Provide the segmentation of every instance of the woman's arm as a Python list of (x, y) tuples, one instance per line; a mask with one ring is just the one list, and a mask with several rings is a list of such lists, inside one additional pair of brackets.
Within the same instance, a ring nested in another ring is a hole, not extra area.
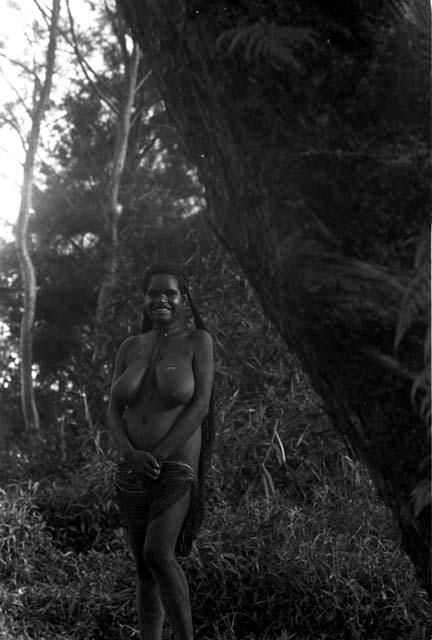
[(111, 398), (118, 399), (120, 403), (131, 405), (137, 400), (149, 365), (150, 348), (150, 344), (146, 341), (143, 346), (138, 336), (132, 336), (127, 340), (128, 348), (130, 348), (134, 357), (128, 362), (127, 367), (124, 361), (123, 368), (117, 377), (113, 380), (111, 388)]
[(133, 458), (135, 449), (129, 439), (123, 414), (125, 406), (125, 402), (118, 396), (112, 393), (116, 380), (121, 376), (125, 369), (126, 365), (126, 354), (130, 343), (130, 339), (126, 339), (121, 345), (117, 353), (111, 388), (110, 396), (107, 413), (107, 419), (111, 434), (117, 448), (122, 457), (127, 461)]
[(125, 402), (112, 392), (115, 382), (124, 371), (126, 366), (126, 354), (130, 347), (134, 337), (125, 340), (120, 347), (116, 359), (113, 380), (107, 414), (107, 418), (111, 434), (118, 450), (122, 457), (141, 479), (156, 479), (160, 473), (160, 466), (158, 462), (152, 454), (146, 451), (136, 450), (128, 437), (126, 423), (123, 416), (125, 406)]
[(192, 363), (195, 385), (193, 398), (174, 423), (169, 431), (151, 452), (157, 459), (164, 459), (177, 450), (197, 430), (208, 413), (211, 394), (213, 385), (214, 371), (213, 340), (206, 330), (197, 330), (194, 336), (194, 351)]

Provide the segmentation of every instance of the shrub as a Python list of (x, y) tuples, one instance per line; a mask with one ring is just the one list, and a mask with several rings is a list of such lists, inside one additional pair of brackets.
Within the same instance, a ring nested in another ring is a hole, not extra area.
[[(412, 569), (407, 559), (401, 556), (388, 534), (387, 515), (382, 507), (366, 502), (361, 491), (349, 501), (335, 486), (327, 486), (307, 508), (295, 507), (282, 495), (277, 493), (269, 500), (265, 498), (247, 498), (236, 507), (221, 506), (211, 514), (199, 545), (187, 563), (196, 623), (202, 637), (214, 637), (214, 627), (222, 634), (232, 631), (235, 638), (277, 638), (283, 629), (292, 638), (327, 638), (349, 640), (404, 640), (413, 636), (425, 640), (432, 629), (432, 616), (425, 595), (419, 592)], [(381, 529), (381, 539), (377, 537), (377, 528)]]
[[(315, 481), (306, 504), (296, 503), (279, 488), (268, 499), (260, 483), (231, 503), (220, 494), (214, 498), (203, 529), (190, 557), (184, 563), (190, 587), (197, 638), (279, 640), (328, 638), (346, 640), (427, 640), (432, 630), (432, 612), (424, 594), (418, 589), (411, 566), (394, 543), (386, 509), (377, 503), (361, 470), (347, 464), (343, 469), (347, 485), (328, 477), (324, 483)], [(4, 516), (0, 531), (1, 608), (4, 614), (0, 637), (50, 640), (134, 638), (134, 568), (128, 552), (125, 534), (118, 528), (108, 529), (104, 546), (84, 553), (61, 548), (51, 535), (35, 505), (40, 487), (28, 483), (25, 487), (11, 486), (0, 492), (0, 507)]]
[(44, 518), (53, 539), (64, 551), (73, 550), (77, 552), (85, 552), (90, 550), (101, 551), (112, 548), (112, 531), (120, 527), (120, 519), (112, 488), (112, 481), (114, 464), (101, 456), (93, 456), (92, 460), (74, 470), (67, 471), (65, 477), (43, 480), (36, 497), (36, 502), (40, 511)]
[[(0, 526), (0, 605), (3, 615), (1, 637), (10, 640), (18, 638), (52, 640), (125, 638), (127, 623), (132, 617), (131, 605), (133, 586), (133, 565), (122, 550), (110, 550), (108, 554), (91, 550), (86, 554), (63, 551), (55, 545), (43, 519), (34, 505), (38, 487), (30, 484), (26, 487), (8, 487), (8, 491), (0, 490), (0, 504), (3, 520)], [(113, 541), (120, 535), (118, 530), (110, 533)]]

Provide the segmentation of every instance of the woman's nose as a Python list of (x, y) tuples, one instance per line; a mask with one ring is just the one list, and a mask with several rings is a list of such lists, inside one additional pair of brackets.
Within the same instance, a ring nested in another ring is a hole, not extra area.
[(168, 301), (168, 299), (166, 295), (162, 293), (155, 298), (154, 304), (166, 304)]

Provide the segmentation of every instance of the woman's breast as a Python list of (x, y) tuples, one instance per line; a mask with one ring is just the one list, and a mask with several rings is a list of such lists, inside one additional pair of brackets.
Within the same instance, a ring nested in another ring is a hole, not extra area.
[(170, 362), (161, 362), (157, 368), (156, 372), (156, 376), (158, 395), (162, 404), (168, 408), (172, 408), (181, 405), (186, 405), (192, 398), (195, 388), (194, 378), (191, 364)]

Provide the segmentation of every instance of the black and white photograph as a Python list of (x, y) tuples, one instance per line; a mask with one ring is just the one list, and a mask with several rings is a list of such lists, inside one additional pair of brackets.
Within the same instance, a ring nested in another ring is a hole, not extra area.
[(431, 345), (431, 3), (424, 0), (3, 0), (0, 15), (0, 534), (0, 640), (432, 640)]

